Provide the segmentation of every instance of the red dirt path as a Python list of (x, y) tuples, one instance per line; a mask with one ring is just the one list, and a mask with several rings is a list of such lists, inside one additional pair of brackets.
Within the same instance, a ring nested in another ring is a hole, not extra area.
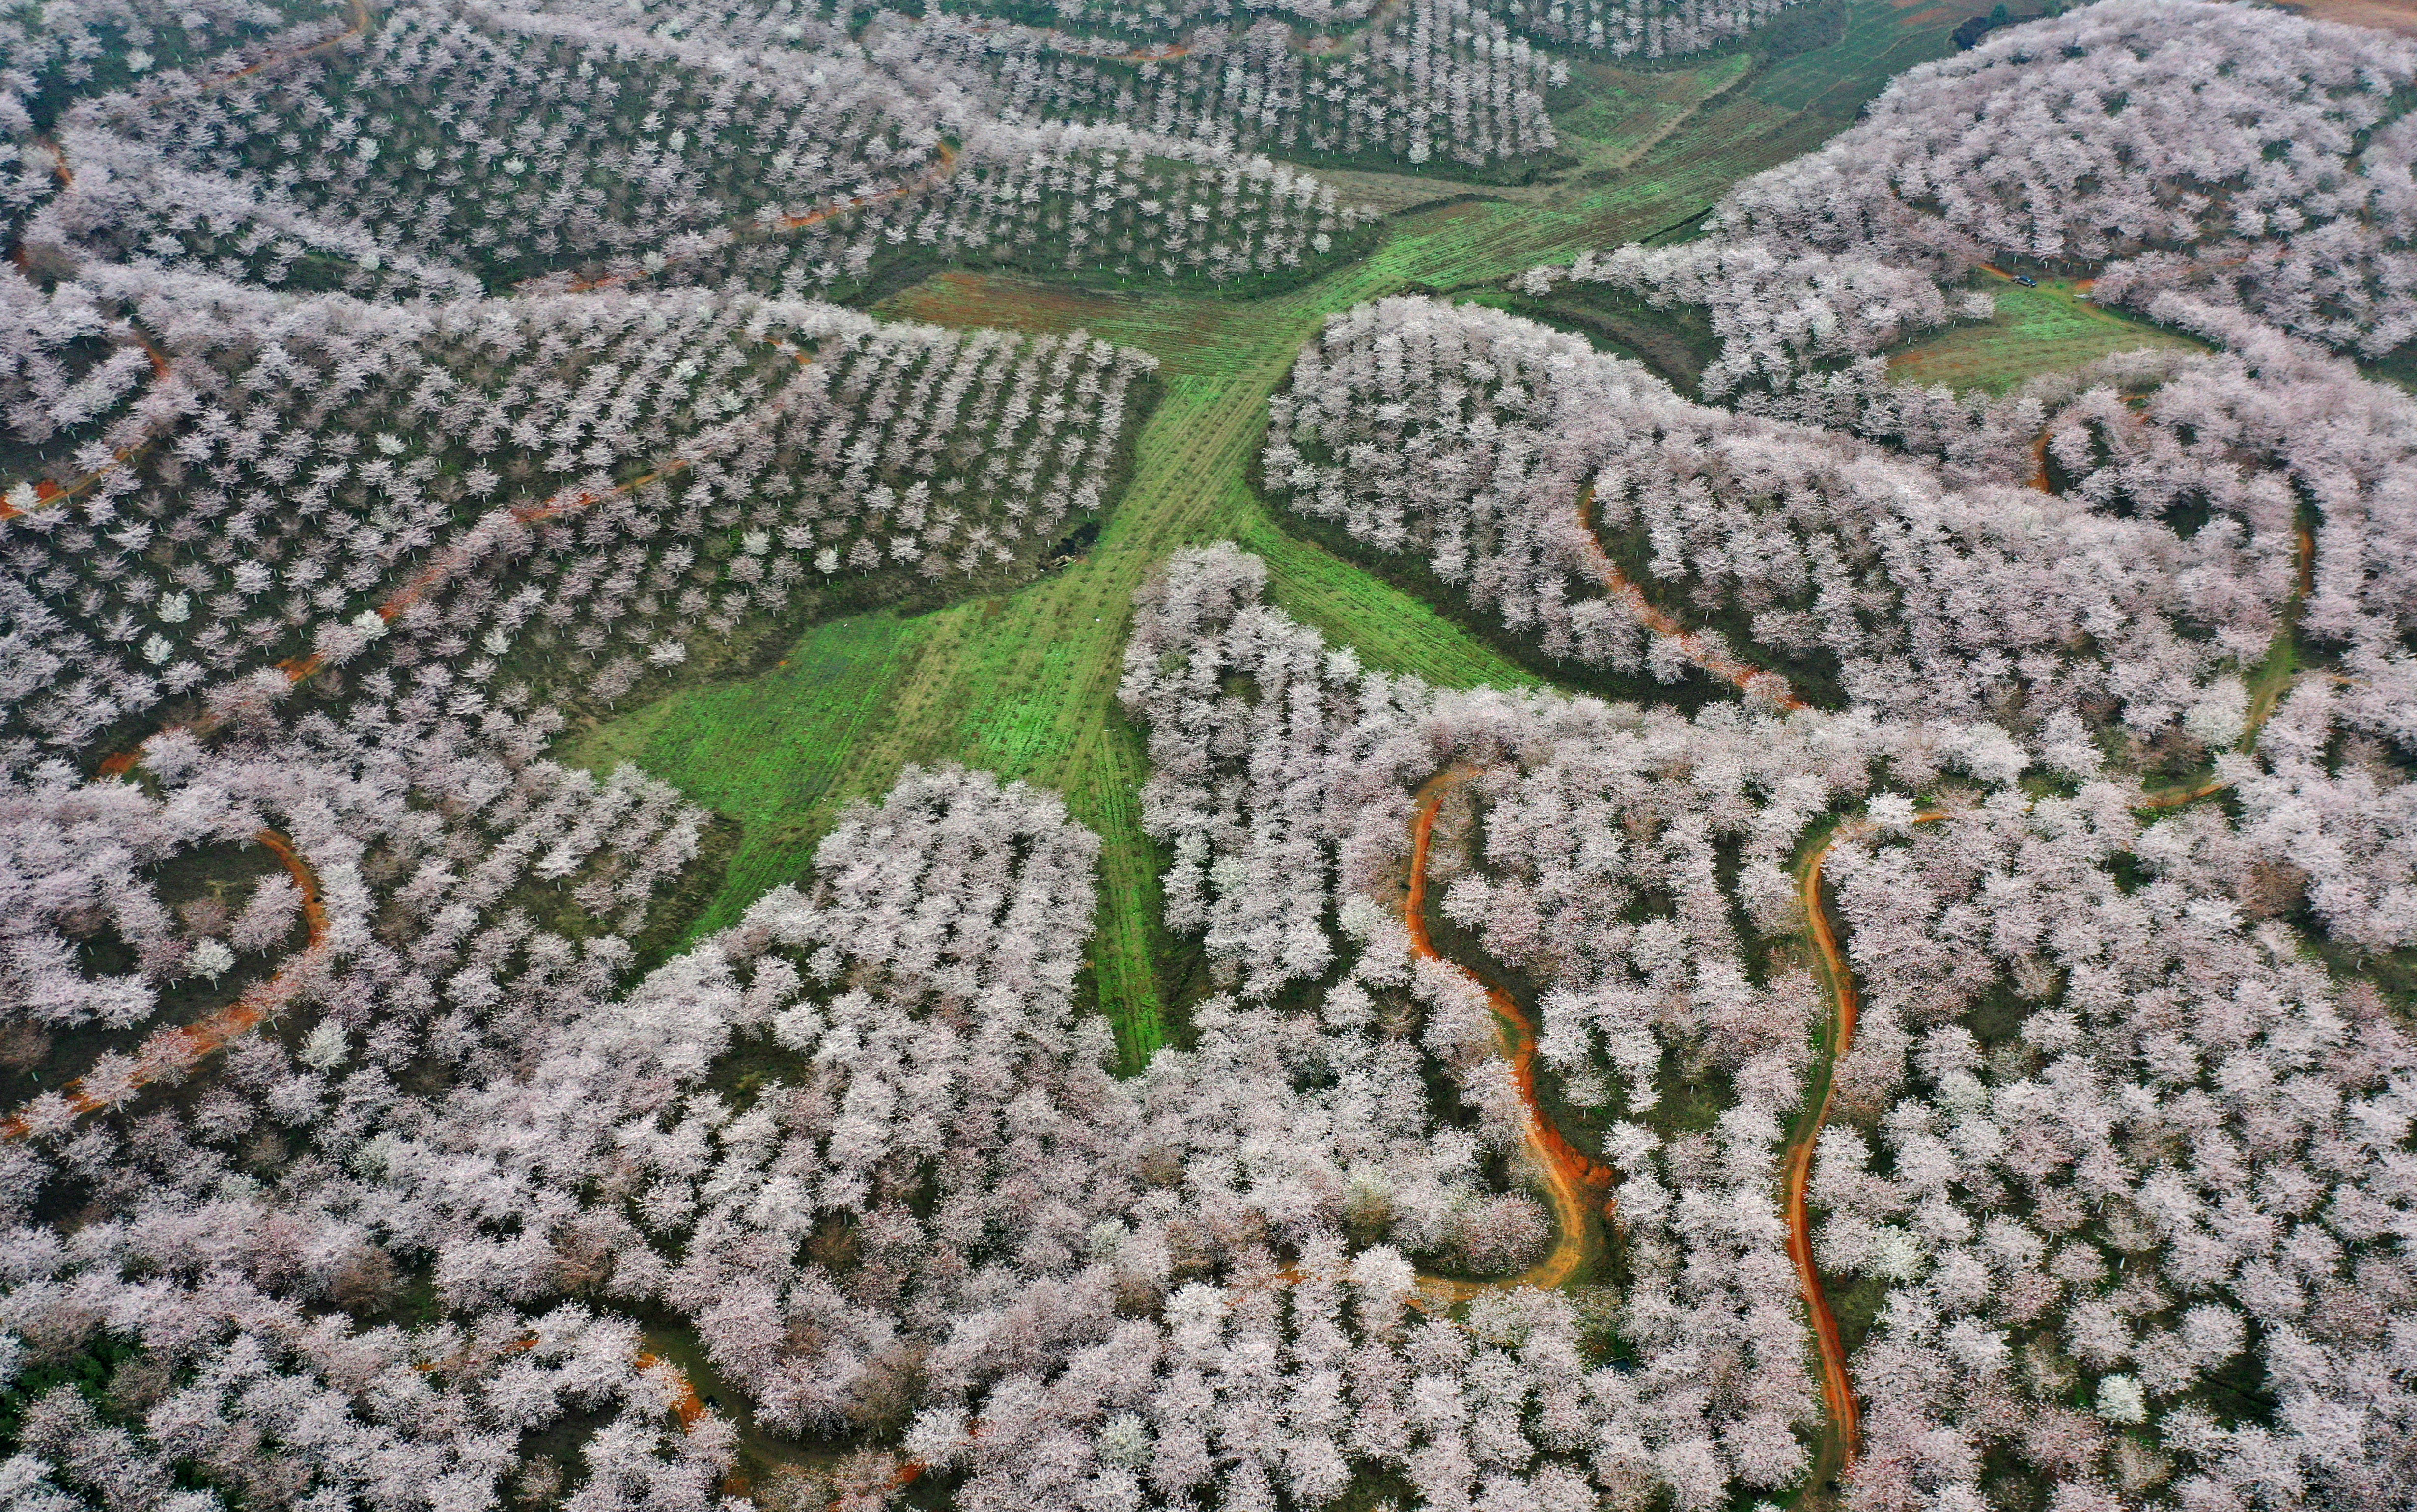
[[(515, 522), (525, 525), (555, 519), (634, 491), (691, 468), (692, 459), (674, 459), (662, 467), (606, 490), (581, 490), (563, 492), (540, 505), (513, 506), (507, 511)], [(383, 622), (390, 625), (450, 578), (464, 564), (463, 557), (448, 552), (440, 555), (374, 610)], [(314, 652), (276, 664), (292, 684), (297, 685), (320, 672), (327, 663), (324, 655)], [(148, 741), (112, 755), (99, 764), (98, 776), (123, 777), (140, 763)], [(220, 720), (206, 713), (178, 727), (196, 735), (206, 735), (217, 728)], [(813, 355), (798, 351), (794, 359), (801, 366), (812, 364)]]
[(1825, 1406), (1836, 1443), (1840, 1472), (1851, 1464), (1860, 1451), (1860, 1410), (1848, 1374), (1843, 1339), (1812, 1251), (1806, 1197), (1812, 1158), (1833, 1095), (1835, 1069), (1850, 1049), (1860, 1009), (1856, 987), (1821, 894), (1822, 868), (1832, 844), (1825, 842), (1805, 864), (1801, 896), (1811, 939), (1830, 978), (1835, 1005), (1830, 1031), (1829, 1065), (1820, 1099), (1789, 1154), (1785, 1182), (1788, 1254), (1798, 1269), (1801, 1292), (1814, 1330), (1819, 1359)]
[(1743, 692), (1766, 695), (1780, 708), (1792, 712), (1808, 707), (1791, 689), (1784, 677), (1723, 651), (1712, 649), (1674, 617), (1651, 604), (1602, 547), (1593, 523), (1594, 489), (1590, 482), (1582, 491), (1576, 504), (1583, 565), (1639, 626), (1676, 643), (1690, 663), (1728, 682)]
[[(1473, 1282), (1439, 1278), (1427, 1282), (1458, 1300), (1506, 1285), (1528, 1285), (1550, 1291), (1571, 1280), (1588, 1257), (1590, 1211), (1617, 1181), (1617, 1172), (1576, 1150), (1539, 1104), (1534, 1089), (1535, 1030), (1518, 1004), (1506, 990), (1436, 948), (1425, 922), (1424, 910), (1432, 830), (1443, 800), (1451, 789), (1472, 774), (1467, 767), (1453, 767), (1429, 780), (1414, 798), (1411, 860), (1403, 916), (1416, 956), (1451, 966), (1482, 990), (1497, 1021), (1521, 1099), (1528, 1116), (1526, 1142), (1552, 1199), (1558, 1232), (1554, 1247), (1530, 1270), (1512, 1282)], [(1613, 1204), (1605, 1198), (1601, 1210), (1608, 1217)]]
[[(182, 1078), (206, 1058), (251, 1031), (281, 1008), (294, 990), (295, 965), (289, 964), (222, 1009), (193, 1024), (154, 1032), (138, 1049), (132, 1086), (138, 1089), (162, 1079)], [(297, 961), (312, 958), (324, 948), (327, 923), (315, 875), (281, 832), (263, 828), (253, 838), (280, 859), (301, 891), (307, 939)], [(70, 1105), (79, 1118), (109, 1105), (87, 1088), (83, 1078), (65, 1088)], [(22, 1112), (0, 1119), (0, 1139), (23, 1139), (30, 1129)]]

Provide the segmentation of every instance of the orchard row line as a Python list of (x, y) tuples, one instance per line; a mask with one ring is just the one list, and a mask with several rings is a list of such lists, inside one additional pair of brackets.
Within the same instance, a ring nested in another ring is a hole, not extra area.
[[(508, 528), (522, 528), (564, 517), (600, 504), (627, 496), (688, 471), (695, 464), (693, 457), (679, 457), (640, 476), (608, 488), (584, 488), (563, 491), (540, 504), (501, 507), (490, 512), (466, 532), (464, 540), (441, 554), (372, 611), (382, 625), (391, 625), (483, 555), (498, 533)], [(277, 664), (291, 687), (301, 684), (327, 667), (329, 659), (326, 653), (316, 651)], [(141, 762), (148, 740), (106, 758), (97, 770), (104, 777), (123, 777)], [(185, 723), (167, 727), (204, 737), (212, 733), (224, 721), (217, 711), (208, 711)], [(814, 356), (785, 342), (774, 342), (800, 366), (812, 365)], [(771, 402), (776, 411), (798, 386), (794, 385)]]

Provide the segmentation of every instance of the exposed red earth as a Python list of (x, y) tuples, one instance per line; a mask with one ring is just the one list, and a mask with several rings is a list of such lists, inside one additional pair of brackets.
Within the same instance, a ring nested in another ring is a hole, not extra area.
[[(539, 504), (510, 506), (495, 512), (523, 526), (555, 519), (635, 491), (691, 468), (693, 460), (682, 458), (609, 489), (568, 489)], [(463, 547), (444, 552), (373, 610), (382, 622), (390, 625), (468, 565), (476, 554)], [(327, 657), (315, 652), (276, 664), (292, 684), (300, 684), (325, 668)], [(107, 757), (97, 769), (101, 777), (123, 777), (141, 762), (147, 742)], [(170, 726), (199, 735), (208, 735), (220, 722), (214, 715), (205, 714), (181, 725)], [(795, 352), (794, 358), (801, 367), (814, 360), (810, 353)]]
[[(294, 990), (296, 967), (324, 950), (327, 923), (315, 874), (281, 832), (263, 828), (253, 839), (278, 857), (300, 889), (307, 937), (301, 955), (226, 1007), (192, 1024), (157, 1031), (140, 1046), (130, 1070), (99, 1088), (89, 1076), (69, 1083), (64, 1094), (77, 1117), (118, 1105), (153, 1081), (180, 1079), (210, 1055), (251, 1032), (281, 1008)], [(0, 1139), (22, 1139), (31, 1131), (27, 1118), (21, 1111), (0, 1120)]]
[(1603, 549), (1594, 530), (1593, 487), (1590, 483), (1578, 496), (1576, 510), (1583, 567), (1602, 583), (1608, 594), (1640, 627), (1674, 642), (1691, 663), (1747, 693), (1766, 698), (1782, 710), (1799, 710), (1808, 706), (1791, 691), (1785, 678), (1713, 646), (1650, 602)]
[(1437, 949), (1423, 917), (1432, 833), (1441, 804), (1452, 790), (1473, 773), (1457, 765), (1429, 780), (1415, 794), (1411, 858), (1403, 915), (1414, 953), (1421, 959), (1441, 962), (1465, 975), (1487, 994), (1527, 1115), (1526, 1144), (1553, 1204), (1558, 1233), (1554, 1246), (1533, 1268), (1506, 1283), (1433, 1278), (1424, 1283), (1457, 1301), (1510, 1284), (1555, 1289), (1573, 1278), (1589, 1256), (1590, 1215), (1600, 1209), (1607, 1217), (1613, 1206), (1605, 1195), (1617, 1181), (1617, 1172), (1576, 1150), (1539, 1104), (1534, 1086), (1535, 1030), (1517, 1003), (1504, 989)]

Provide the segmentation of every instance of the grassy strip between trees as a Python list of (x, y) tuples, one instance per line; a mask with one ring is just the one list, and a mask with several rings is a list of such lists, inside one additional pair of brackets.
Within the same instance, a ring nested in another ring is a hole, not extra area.
[(2112, 353), (2166, 346), (2203, 351), (2204, 344), (2088, 300), (2086, 284), (2068, 279), (2042, 279), (2035, 289), (1984, 273), (1975, 278), (1997, 303), (1996, 316), (1986, 323), (1957, 327), (1898, 350), (1889, 357), (1892, 375), (1901, 380), (2002, 394), (2034, 375), (2074, 368)]

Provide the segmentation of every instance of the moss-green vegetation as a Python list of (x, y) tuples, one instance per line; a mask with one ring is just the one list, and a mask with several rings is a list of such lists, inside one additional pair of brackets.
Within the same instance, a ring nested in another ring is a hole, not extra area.
[(1289, 534), (1262, 514), (1238, 534), (1238, 542), (1268, 563), (1270, 598), (1285, 612), (1335, 643), (1352, 645), (1365, 666), (1450, 688), (1538, 686), (1542, 680), (1474, 638), (1422, 601), (1299, 536)]
[(2201, 344), (2088, 300), (2086, 284), (2064, 279), (2042, 279), (2034, 289), (2004, 278), (1983, 273), (1979, 282), (1997, 300), (1997, 314), (1989, 322), (1959, 326), (1900, 350), (1890, 357), (1891, 372), (1901, 379), (1999, 394), (2037, 374), (2072, 368), (2113, 353), (2156, 347), (2201, 348)]
[(902, 619), (886, 612), (837, 620), (813, 628), (782, 663), (757, 677), (692, 686), (570, 739), (559, 752), (565, 761), (600, 772), (631, 761), (737, 822), (742, 829), (717, 892), (692, 928), (710, 932), (734, 921), (748, 903), (777, 884), (802, 876), (822, 829), (802, 823), (821, 803), (859, 727), (889, 694), (916, 653), (929, 618)]
[(1696, 398), (1701, 372), (1718, 355), (1721, 343), (1705, 311), (1693, 306), (1658, 309), (1604, 285), (1567, 283), (1540, 299), (1506, 290), (1488, 293), (1480, 301), (1580, 336), (1597, 349), (1641, 363), (1682, 395)]
[(138, 1353), (138, 1345), (112, 1334), (99, 1334), (85, 1344), (71, 1351), (38, 1352), (0, 1394), (0, 1444), (15, 1444), (25, 1410), (60, 1386), (71, 1386), (98, 1407), (111, 1407), (108, 1389), (118, 1369)]
[(1573, 65), (1571, 83), (1556, 95), (1555, 124), (1567, 150), (1579, 157), (1581, 182), (1608, 183), (1623, 159), (1632, 159), (1672, 132), (1707, 103), (1740, 84), (1754, 70), (1754, 57), (1741, 53), (1707, 61), (1695, 60), (1689, 66), (1649, 71), (1586, 61)]

